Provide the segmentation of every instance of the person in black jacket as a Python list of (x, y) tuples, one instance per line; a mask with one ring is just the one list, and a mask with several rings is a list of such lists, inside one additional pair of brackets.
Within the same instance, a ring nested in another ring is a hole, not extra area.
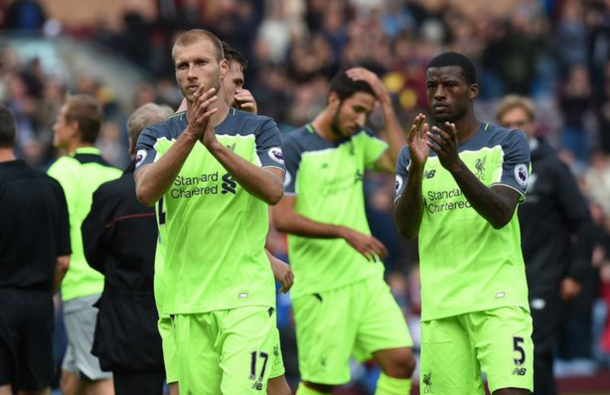
[(61, 186), (56, 180), (16, 159), (13, 152), (16, 134), (15, 117), (7, 107), (0, 105), (0, 331), (0, 395), (10, 395), (18, 391), (23, 395), (40, 395), (49, 394), (53, 376), (53, 323), (54, 309), (52, 299), (68, 269), (71, 250), (69, 217), (65, 194)]
[(536, 137), (535, 110), (533, 103), (525, 97), (510, 95), (503, 99), (497, 108), (497, 118), (500, 124), (506, 128), (523, 130), (527, 135), (531, 150), (532, 172), (525, 202), (519, 209), (522, 244), (529, 290), (529, 300), (533, 319), (534, 363), (534, 394), (557, 394), (553, 377), (553, 350), (562, 304), (576, 298), (591, 266), (594, 229), (586, 201), (579, 189), (576, 180), (566, 165), (560, 161), (555, 151), (544, 139)]
[[(154, 263), (157, 233), (154, 208), (145, 207), (137, 200), (133, 175), (135, 159), (119, 179), (104, 184), (94, 193), (91, 210), (81, 227), (85, 255), (90, 266), (105, 275), (104, 290), (98, 303), (99, 311), (92, 352), (99, 357), (101, 369), (113, 372), (115, 395), (161, 395), (165, 376), (160, 335), (157, 328), (158, 315), (153, 292)], [(140, 132), (149, 126), (163, 121), (174, 112), (168, 107), (149, 103), (136, 110), (127, 121), (130, 143), (130, 154), (135, 157), (135, 145)]]

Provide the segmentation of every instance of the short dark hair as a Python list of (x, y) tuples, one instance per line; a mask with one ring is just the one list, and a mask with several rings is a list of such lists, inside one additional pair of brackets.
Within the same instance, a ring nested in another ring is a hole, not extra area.
[(463, 75), (466, 80), (468, 84), (476, 84), (476, 70), (474, 65), (470, 59), (463, 55), (459, 53), (455, 52), (446, 52), (437, 56), (431, 60), (426, 69), (433, 68), (456, 66), (461, 68)]
[(248, 62), (246, 58), (238, 51), (233, 48), (226, 42), (222, 41), (222, 47), (224, 54), (225, 59), (230, 63), (232, 62), (236, 62), (242, 67), (242, 71), (245, 71), (247, 68)]
[(16, 131), (16, 121), (14, 115), (10, 109), (4, 105), (0, 105), (0, 148), (11, 148), (15, 145)]
[(374, 92), (370, 85), (363, 81), (354, 81), (347, 76), (346, 71), (350, 68), (343, 68), (331, 79), (330, 83), (329, 92), (336, 92), (341, 102), (359, 92), (364, 92), (376, 97)]
[(94, 144), (98, 136), (101, 128), (102, 118), (103, 117), (101, 104), (94, 98), (88, 95), (80, 94), (69, 96), (66, 101), (66, 109), (65, 118), (68, 123), (74, 121), (78, 123), (82, 142)]

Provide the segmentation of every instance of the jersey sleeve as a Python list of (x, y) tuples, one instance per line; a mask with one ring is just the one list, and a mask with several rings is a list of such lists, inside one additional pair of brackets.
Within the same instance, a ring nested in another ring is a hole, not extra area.
[(285, 157), (286, 174), (284, 188), (285, 186), (285, 194), (291, 196), (296, 195), (296, 183), (301, 157), (301, 153), (298, 147), (298, 140), (292, 137), (289, 137), (283, 140), (283, 148)]
[(395, 203), (401, 197), (404, 192), (406, 188), (407, 181), (409, 176), (409, 172), (408, 168), (410, 162), (408, 146), (404, 146), (401, 150), (399, 154), (397, 159), (396, 170), (396, 175), (395, 188), (396, 192), (395, 199)]
[(496, 169), (493, 179), (496, 180), (491, 186), (500, 185), (508, 187), (518, 192), (521, 196), (519, 200), (521, 203), (525, 201), (525, 194), (529, 180), (530, 168), (530, 150), (529, 145), (524, 133), (520, 131), (511, 131), (501, 144), (504, 155), (501, 168)]
[(263, 124), (260, 131), (256, 135), (256, 151), (262, 167), (275, 167), (280, 169), (285, 172), (284, 156), (283, 154), (281, 142), (280, 133), (275, 122), (271, 119), (267, 119)]
[(384, 141), (379, 138), (374, 134), (372, 130), (365, 128), (365, 136), (364, 141), (365, 151), (365, 168), (373, 170), (377, 161), (388, 148), (388, 144)]
[(142, 132), (138, 138), (136, 145), (136, 167), (135, 172), (137, 172), (143, 167), (150, 164), (154, 163), (157, 153), (154, 147), (156, 143), (157, 139), (157, 134), (154, 129), (149, 127)]

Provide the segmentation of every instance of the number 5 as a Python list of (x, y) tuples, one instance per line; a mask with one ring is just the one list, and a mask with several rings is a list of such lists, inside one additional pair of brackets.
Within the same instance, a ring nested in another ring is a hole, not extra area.
[(515, 351), (519, 353), (521, 357), (519, 359), (515, 358), (514, 359), (514, 363), (518, 365), (522, 365), (525, 361), (526, 357), (524, 349), (522, 347), (524, 340), (522, 337), (514, 337), (513, 339), (513, 343), (514, 351)]

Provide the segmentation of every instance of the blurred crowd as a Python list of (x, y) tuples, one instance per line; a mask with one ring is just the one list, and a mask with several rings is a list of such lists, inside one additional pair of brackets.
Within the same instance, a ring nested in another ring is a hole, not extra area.
[[(405, 130), (417, 113), (426, 111), (424, 67), (432, 57), (444, 50), (456, 50), (475, 60), (481, 89), (477, 106), (479, 119), (494, 121), (495, 105), (507, 93), (518, 93), (533, 98), (538, 106), (539, 133), (553, 142), (580, 182), (598, 229), (598, 240), (592, 264), (592, 280), (588, 292), (566, 309), (565, 328), (569, 333), (573, 320), (591, 322), (589, 333), (571, 339), (582, 344), (560, 352), (565, 373), (579, 370), (588, 373), (610, 365), (610, 325), (607, 321), (610, 295), (610, 0), (514, 0), (508, 13), (499, 14), (484, 8), (464, 8), (461, 1), (387, 0), (161, 0), (149, 2), (132, 1), (120, 19), (101, 17), (97, 25), (84, 28), (65, 27), (61, 34), (97, 42), (140, 68), (149, 80), (122, 102), (104, 81), (85, 74), (63, 78), (44, 72), (43, 59), (22, 57), (5, 39), (0, 46), (0, 100), (15, 113), (18, 123), (18, 154), (34, 165), (45, 169), (60, 154), (53, 149), (51, 124), (66, 93), (88, 93), (103, 102), (106, 121), (97, 143), (107, 161), (121, 168), (129, 162), (124, 121), (130, 113), (144, 103), (152, 101), (178, 107), (181, 96), (174, 81), (171, 45), (177, 34), (188, 29), (202, 27), (212, 31), (247, 57), (246, 87), (252, 91), (261, 114), (273, 117), (285, 132), (312, 119), (324, 107), (329, 78), (344, 65), (362, 64), (381, 75), (392, 95)], [(394, 178), (376, 175), (366, 181), (367, 207), (373, 232), (389, 247), (388, 280), (406, 314), (417, 341), (419, 298), (416, 246), (399, 238), (392, 222)], [(34, 0), (13, 0), (0, 4), (0, 25), (15, 35), (54, 31), (43, 7)], [(287, 374), (294, 379), (297, 373), (294, 333), (291, 329), (290, 298), (282, 296), (278, 300)], [(354, 371), (363, 392), (374, 381), (375, 366)], [(286, 258), (285, 241), (278, 233), (271, 242), (276, 255)], [(374, 113), (369, 122), (376, 126), (382, 118)]]

